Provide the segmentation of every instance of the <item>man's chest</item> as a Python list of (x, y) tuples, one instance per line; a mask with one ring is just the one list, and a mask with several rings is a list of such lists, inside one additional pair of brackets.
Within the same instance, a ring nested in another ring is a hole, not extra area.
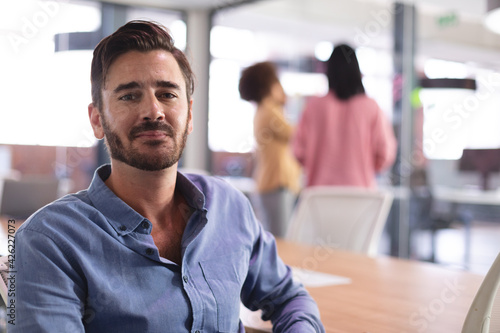
[(154, 242), (159, 252), (160, 257), (170, 260), (174, 262), (179, 265), (181, 264), (181, 251), (182, 231), (179, 235), (178, 231), (170, 230), (162, 230), (164, 231), (159, 231), (152, 234)]
[[(99, 256), (87, 270), (92, 272), (88, 277), (85, 290), (87, 290), (84, 322), (89, 331), (110, 321), (117, 323), (114, 327), (127, 331), (144, 331), (146, 326), (151, 331), (162, 331), (175, 332), (200, 329), (209, 332), (236, 332), (239, 326), (238, 311), (242, 285), (248, 270), (249, 253), (241, 250), (223, 251), (208, 247), (197, 241), (188, 248), (181, 266), (150, 259), (154, 256), (143, 250), (151, 247), (151, 237), (143, 237), (141, 244), (126, 248), (114, 242), (108, 248), (109, 254), (114, 253), (114, 258)], [(161, 256), (175, 262), (175, 256), (180, 259), (181, 248), (179, 238), (172, 238), (166, 233), (154, 240)]]

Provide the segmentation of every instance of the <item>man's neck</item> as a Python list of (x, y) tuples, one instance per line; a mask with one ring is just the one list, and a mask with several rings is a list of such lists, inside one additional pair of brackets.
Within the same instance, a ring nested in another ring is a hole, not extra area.
[(163, 221), (170, 216), (172, 210), (175, 209), (175, 192), (177, 172), (177, 164), (170, 168), (158, 171), (146, 171), (135, 168), (121, 162), (112, 160), (112, 173), (106, 181), (106, 185), (121, 199), (140, 214), (152, 221)]

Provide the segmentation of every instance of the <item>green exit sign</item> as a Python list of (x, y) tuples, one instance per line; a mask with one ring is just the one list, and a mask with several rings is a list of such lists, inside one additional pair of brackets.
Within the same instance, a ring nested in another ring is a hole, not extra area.
[(441, 28), (445, 28), (453, 26), (457, 26), (459, 22), (458, 16), (454, 13), (450, 13), (445, 15), (444, 15), (437, 18), (437, 25)]

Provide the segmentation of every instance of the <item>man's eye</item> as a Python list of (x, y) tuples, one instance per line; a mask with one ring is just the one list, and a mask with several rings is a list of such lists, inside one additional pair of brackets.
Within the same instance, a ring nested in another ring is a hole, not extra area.
[(176, 97), (177, 96), (171, 93), (164, 93), (160, 95), (162, 96), (160, 97), (167, 99), (171, 99)]
[(136, 100), (135, 99), (137, 98), (132, 94), (127, 94), (119, 98), (119, 100), (126, 101)]

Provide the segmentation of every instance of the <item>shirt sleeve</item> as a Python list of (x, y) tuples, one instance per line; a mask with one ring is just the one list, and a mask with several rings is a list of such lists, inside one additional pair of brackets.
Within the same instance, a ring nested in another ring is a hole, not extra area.
[(254, 246), (250, 261), (249, 271), (242, 290), (242, 303), (251, 310), (262, 309), (262, 317), (265, 321), (270, 319), (273, 324), (273, 332), (288, 332), (313, 333), (326, 332), (320, 320), (319, 310), (315, 302), (301, 284), (293, 280), (291, 269), (285, 265), (278, 255), (275, 240), (272, 235), (260, 228), (260, 235)]
[(397, 148), (397, 142), (391, 124), (381, 109), (377, 107), (378, 114), (375, 119), (373, 135), (373, 141), (374, 145), (373, 149), (374, 153), (374, 159), (375, 171), (379, 172), (391, 166), (395, 160)]
[(16, 232), (15, 243), (15, 289), (8, 302), (15, 304), (15, 320), (9, 324), (9, 332), (35, 332), (39, 333), (48, 332), (84, 332), (84, 327), (82, 321), (83, 315), (83, 300), (85, 293), (82, 288), (83, 282), (66, 256), (63, 249), (47, 235), (28, 229), (23, 229)]
[(308, 138), (307, 134), (308, 130), (307, 129), (308, 123), (309, 105), (307, 105), (303, 112), (297, 125), (292, 141), (292, 150), (295, 157), (303, 167), (306, 164), (305, 159), (306, 159), (307, 143), (307, 138)]

